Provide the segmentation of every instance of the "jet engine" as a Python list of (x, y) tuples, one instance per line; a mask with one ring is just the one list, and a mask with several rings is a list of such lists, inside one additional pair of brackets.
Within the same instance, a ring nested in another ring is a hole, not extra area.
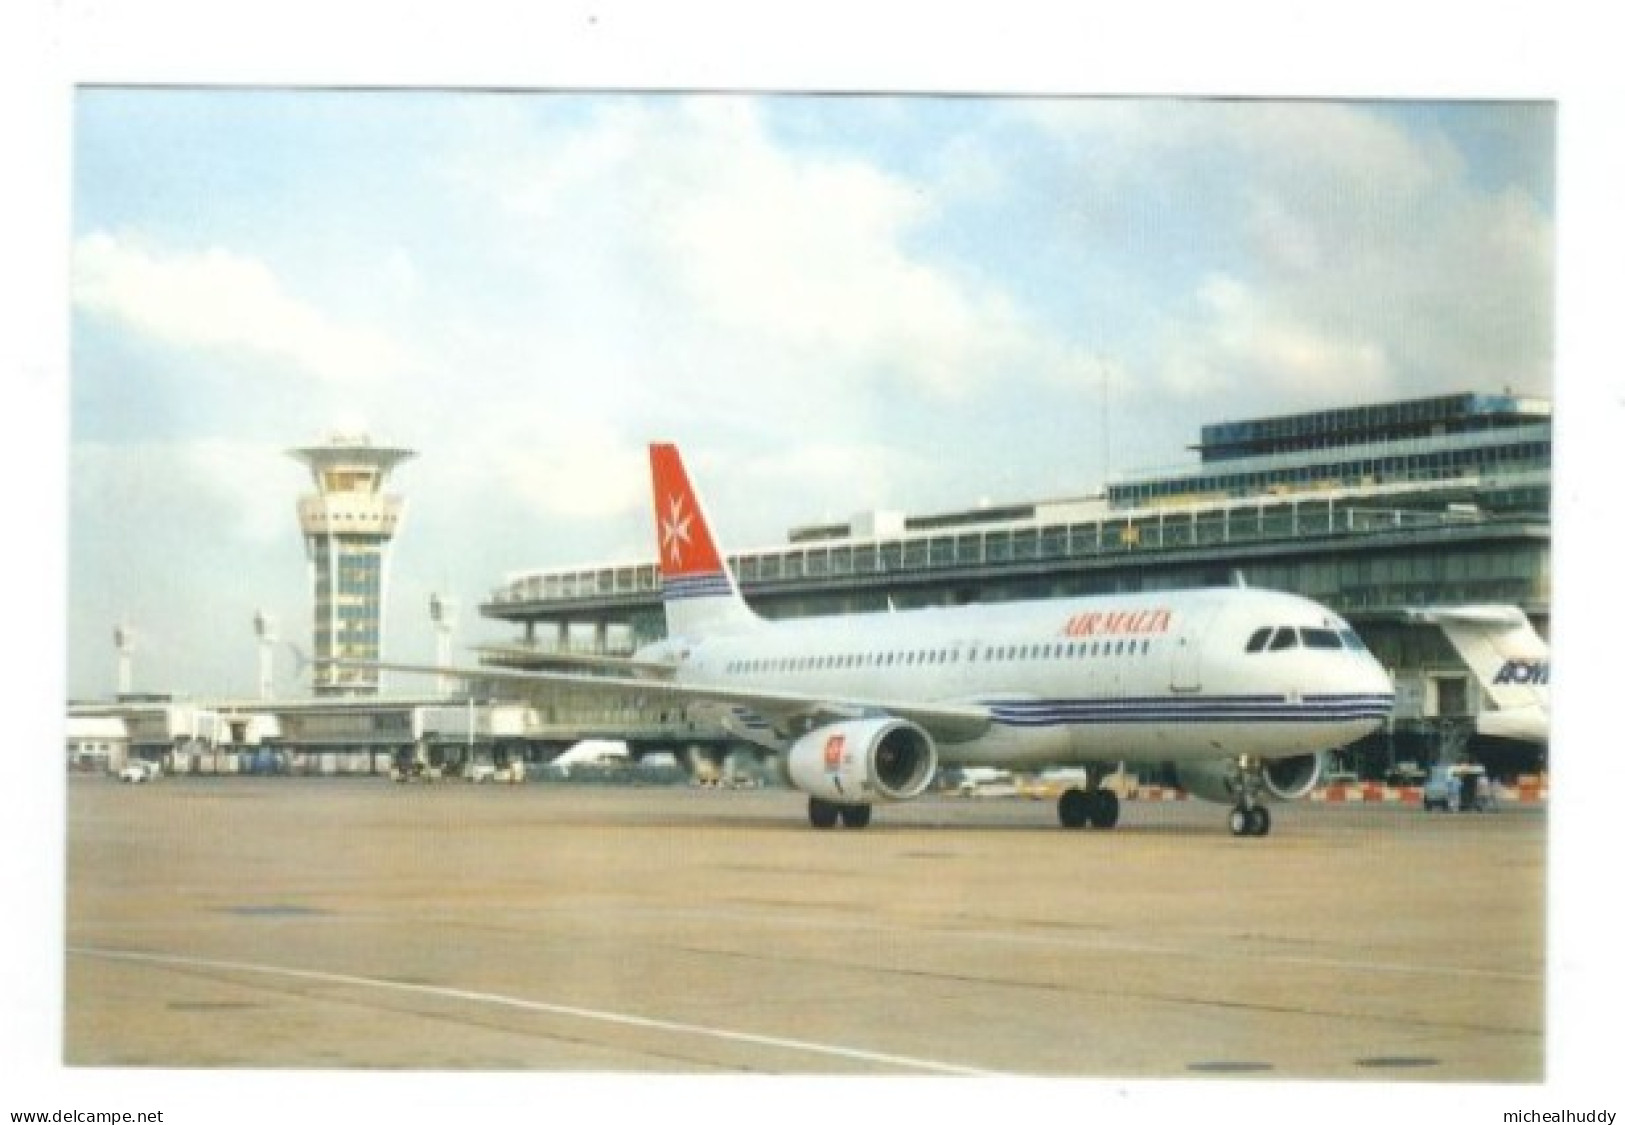
[(786, 770), (793, 785), (814, 797), (844, 804), (905, 801), (918, 796), (929, 785), (937, 769), (937, 751), (929, 735), (917, 725), (895, 717), (838, 722), (818, 728), (796, 740), (786, 756)]
[[(1319, 779), (1322, 769), (1322, 758), (1317, 753), (1270, 760), (1262, 764), (1260, 775), (1263, 793), (1278, 800), (1296, 800), (1307, 796)], [(1177, 764), (1175, 770), (1179, 785), (1191, 794), (1206, 800), (1233, 804), (1239, 796), (1239, 778), (1236, 766), (1232, 761), (1210, 760)]]

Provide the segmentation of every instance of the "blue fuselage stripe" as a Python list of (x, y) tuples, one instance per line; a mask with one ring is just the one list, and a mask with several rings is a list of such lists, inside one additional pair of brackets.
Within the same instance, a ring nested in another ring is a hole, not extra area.
[(663, 600), (681, 600), (690, 598), (732, 596), (733, 590), (726, 576), (720, 572), (709, 574), (702, 574), (671, 578), (663, 578), (662, 583)]
[(987, 701), (994, 722), (1010, 727), (1036, 727), (1109, 724), (1231, 722), (1338, 722), (1386, 718), (1392, 710), (1392, 695), (1361, 695), (1307, 696), (1295, 702), (1282, 696), (1244, 696), (1226, 697)]

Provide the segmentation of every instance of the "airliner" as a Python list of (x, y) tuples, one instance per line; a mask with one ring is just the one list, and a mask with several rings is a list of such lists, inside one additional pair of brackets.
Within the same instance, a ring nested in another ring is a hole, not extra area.
[(785, 781), (808, 795), (808, 820), (814, 828), (865, 828), (875, 806), (909, 801), (927, 791), (940, 768), (1034, 769), (1081, 766), (1083, 777), (1057, 800), (1063, 827), (1109, 829), (1119, 823), (1119, 797), (1101, 784), (1124, 762), (1171, 763), (1183, 788), (1200, 798), (1230, 804), (1229, 829), (1235, 836), (1262, 837), (1271, 829), (1267, 800), (1304, 798), (1319, 780), (1323, 754), (1379, 729), (1393, 709), (1393, 682), (1347, 623), (1326, 608), (1298, 595), (1236, 587), (930, 608), (788, 620), (762, 619), (744, 600), (676, 446), (649, 446), (667, 636), (627, 658), (602, 660), (600, 673), (374, 664), (379, 668), (512, 681), (531, 691), (586, 690), (677, 703), (708, 714), (736, 737), (772, 753)]
[(1412, 621), (1437, 625), (1469, 667), (1492, 706), (1480, 712), (1476, 729), (1485, 736), (1546, 744), (1550, 738), (1549, 672), (1549, 648), (1519, 607), (1512, 605), (1476, 605), (1459, 607), (1412, 610), (1408, 615)]

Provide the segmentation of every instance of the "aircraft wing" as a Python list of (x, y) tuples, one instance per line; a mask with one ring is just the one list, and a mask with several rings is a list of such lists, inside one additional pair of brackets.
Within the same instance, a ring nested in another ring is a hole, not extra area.
[(581, 671), (634, 676), (645, 675), (655, 678), (669, 678), (675, 669), (670, 663), (626, 657), (620, 657), (558, 651), (540, 650), (522, 645), (489, 644), (477, 646), (475, 650), (484, 657), (497, 662), (495, 666), (515, 670), (538, 671)]
[(777, 690), (700, 685), (667, 679), (486, 667), (461, 667), (336, 659), (324, 662), (341, 667), (362, 667), (386, 671), (503, 683), (528, 696), (543, 696), (557, 691), (588, 692), (619, 698), (662, 699), (678, 704), (710, 703), (747, 709), (765, 719), (782, 734), (798, 735), (808, 728), (830, 722), (879, 715), (891, 715), (916, 723), (938, 741), (953, 743), (971, 740), (985, 733), (991, 724), (991, 709), (980, 704), (966, 703), (843, 699)]

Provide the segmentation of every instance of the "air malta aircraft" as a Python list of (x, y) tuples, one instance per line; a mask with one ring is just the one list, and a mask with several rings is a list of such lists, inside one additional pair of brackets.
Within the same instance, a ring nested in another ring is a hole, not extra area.
[(1182, 786), (1199, 797), (1232, 805), (1228, 828), (1237, 836), (1265, 836), (1272, 822), (1264, 800), (1304, 798), (1320, 778), (1322, 752), (1346, 745), (1379, 728), (1394, 707), (1392, 681), (1346, 623), (1322, 606), (1295, 595), (1239, 587), (937, 608), (776, 621), (760, 618), (743, 599), (675, 445), (650, 446), (667, 637), (626, 660), (601, 662), (607, 674), (386, 665), (379, 667), (520, 682), (531, 689), (584, 689), (675, 702), (707, 712), (734, 735), (774, 754), (787, 781), (808, 795), (808, 818), (815, 828), (867, 826), (874, 805), (907, 801), (925, 793), (940, 767), (1019, 769), (1085, 766), (1082, 783), (1064, 791), (1057, 805), (1063, 827), (1109, 829), (1119, 822), (1119, 798), (1100, 783), (1123, 762), (1173, 763)]

